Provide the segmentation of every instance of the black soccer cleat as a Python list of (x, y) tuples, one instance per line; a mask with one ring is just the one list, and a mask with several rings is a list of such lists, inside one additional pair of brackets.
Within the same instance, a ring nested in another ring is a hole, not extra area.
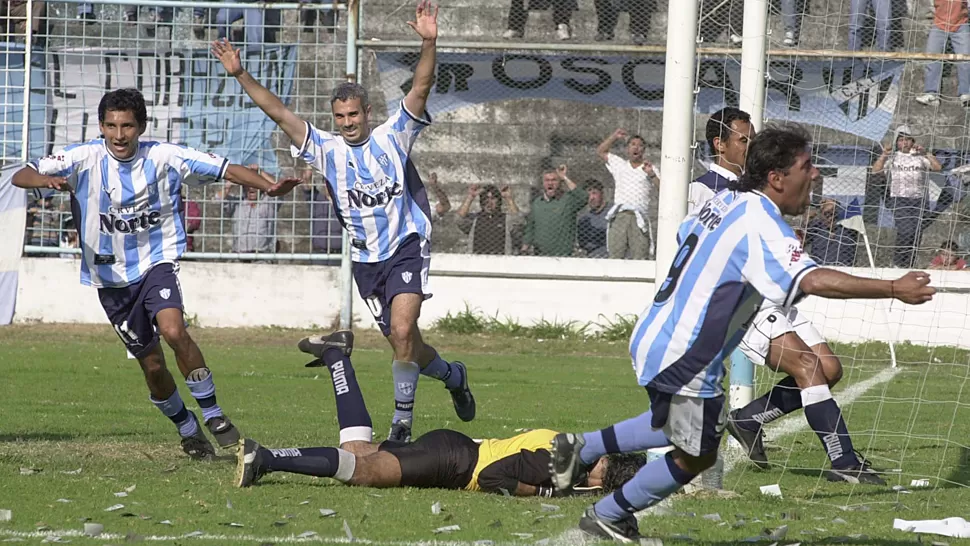
[(407, 444), (411, 442), (411, 431), (412, 425), (410, 420), (406, 419), (401, 420), (393, 423), (389, 432), (387, 440), (391, 442), (402, 444)]
[[(211, 443), (205, 435), (201, 427), (199, 427), (194, 435), (189, 437), (183, 437), (181, 441), (181, 448), (191, 459), (200, 461), (207, 460), (212, 460), (215, 455), (215, 451)], [(197, 421), (195, 415), (190, 413), (193, 419)]]
[(623, 519), (613, 522), (602, 519), (595, 512), (594, 505), (590, 505), (584, 513), (579, 522), (580, 530), (593, 537), (627, 544), (640, 542), (639, 528), (635, 516), (631, 515)]
[(752, 431), (741, 426), (737, 417), (738, 410), (734, 410), (730, 412), (726, 425), (727, 430), (732, 437), (738, 441), (750, 461), (760, 468), (766, 470), (769, 468), (768, 460), (763, 443), (762, 433), (760, 425), (758, 431)]
[(237, 452), (236, 486), (241, 488), (253, 486), (265, 473), (260, 452), (261, 446), (253, 440), (245, 439), (240, 442)]
[(873, 485), (886, 486), (887, 482), (875, 471), (871, 467), (870, 463), (860, 454), (856, 453), (858, 461), (857, 464), (841, 469), (837, 469), (833, 468), (826, 471), (826, 478), (832, 482), (845, 482), (853, 484), (868, 484)]
[(205, 425), (216, 440), (220, 447), (226, 449), (236, 446), (240, 440), (240, 434), (238, 430), (232, 423), (227, 416), (223, 416), (215, 417), (206, 421)]
[(308, 367), (317, 367), (326, 366), (322, 359), (326, 349), (335, 348), (341, 351), (345, 357), (350, 357), (353, 349), (354, 335), (352, 331), (348, 330), (340, 330), (327, 335), (315, 336), (304, 338), (298, 342), (298, 347), (300, 351), (315, 356), (317, 359), (305, 365)]
[(469, 388), (468, 383), (467, 366), (462, 362), (456, 361), (451, 364), (455, 370), (461, 372), (461, 384), (455, 389), (449, 391), (451, 395), (457, 416), (464, 422), (472, 421), (475, 417), (476, 413), (476, 404), (475, 399)]
[(585, 443), (582, 435), (575, 435), (571, 433), (558, 433), (551, 442), (550, 455), (550, 470), (551, 480), (556, 490), (562, 493), (570, 492), (573, 487), (585, 480), (588, 470), (580, 457), (580, 452)]

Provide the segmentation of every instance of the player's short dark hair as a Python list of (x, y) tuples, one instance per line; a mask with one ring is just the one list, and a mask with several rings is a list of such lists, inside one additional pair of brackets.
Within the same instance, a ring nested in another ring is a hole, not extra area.
[(623, 454), (613, 454), (607, 455), (607, 465), (602, 487), (604, 494), (619, 489), (625, 483), (634, 477), (637, 471), (647, 463), (647, 459), (645, 455), (640, 453), (627, 453)]
[(359, 99), (362, 108), (367, 106), (369, 102), (367, 90), (361, 84), (350, 82), (345, 82), (338, 85), (332, 92), (330, 103), (332, 107), (336, 101), (347, 101), (353, 99)]
[(646, 146), (646, 142), (644, 138), (642, 136), (638, 134), (634, 134), (628, 138), (627, 143), (628, 144), (634, 140), (640, 140), (642, 145)]
[(942, 242), (940, 246), (941, 250), (948, 250), (954, 252), (959, 252), (959, 245), (951, 240), (947, 240)]
[(107, 111), (131, 111), (138, 123), (141, 127), (147, 125), (147, 110), (145, 101), (143, 96), (139, 90), (132, 88), (125, 88), (112, 91), (105, 94), (100, 101), (98, 108), (98, 119), (100, 123), (104, 122)]
[(811, 142), (811, 136), (803, 127), (796, 125), (781, 126), (775, 125), (770, 125), (757, 135), (748, 145), (744, 174), (736, 181), (729, 184), (730, 189), (744, 192), (763, 189), (767, 184), (768, 176), (772, 171), (778, 171), (787, 174), (795, 162), (798, 155), (806, 150)]
[(599, 180), (590, 178), (592, 179), (587, 179), (584, 183), (584, 187), (586, 191), (598, 191), (603, 194), (604, 190), (604, 186)]
[(723, 139), (729, 136), (732, 130), (732, 125), (734, 121), (741, 121), (750, 123), (751, 119), (749, 114), (746, 112), (734, 107), (725, 107), (711, 115), (706, 125), (705, 136), (712, 152), (715, 156), (719, 154), (714, 144), (714, 138)]

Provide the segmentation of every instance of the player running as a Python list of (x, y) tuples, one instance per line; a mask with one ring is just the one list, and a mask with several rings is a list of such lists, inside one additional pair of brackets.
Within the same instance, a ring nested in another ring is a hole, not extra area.
[[(607, 453), (629, 452), (670, 445), (675, 447), (662, 458), (649, 463), (619, 490), (588, 508), (579, 522), (580, 529), (595, 536), (631, 543), (640, 536), (634, 512), (650, 507), (683, 487), (715, 462), (724, 427), (723, 360), (732, 353), (763, 299), (787, 307), (808, 295), (830, 298), (894, 298), (913, 305), (928, 302), (935, 292), (926, 273), (911, 272), (894, 281), (868, 279), (817, 266), (805, 252), (783, 215), (801, 215), (809, 204), (811, 186), (819, 171), (812, 165), (809, 133), (798, 127), (770, 128), (755, 137), (748, 147), (745, 174), (736, 183), (707, 202), (697, 216), (686, 219), (679, 231), (680, 249), (654, 301), (640, 316), (629, 345), (639, 384), (647, 388), (651, 409), (639, 416), (603, 430), (579, 435), (559, 434), (553, 441), (551, 470), (555, 487), (565, 490), (578, 483), (591, 464)], [(817, 374), (796, 376), (805, 412), (823, 443), (837, 445), (844, 458), (852, 452), (851, 440), (824, 376)]]
[(419, 0), (414, 21), (408, 23), (423, 40), (411, 87), (398, 111), (372, 131), (370, 124), (371, 107), (363, 86), (347, 82), (338, 86), (331, 97), (332, 116), (340, 134), (325, 132), (298, 117), (241, 67), (240, 52), (224, 40), (212, 43), (212, 52), (255, 102), (295, 143), (292, 156), (301, 158), (325, 176), (334, 209), (351, 238), (354, 277), (360, 293), (394, 352), (392, 370), (395, 392), (395, 409), (388, 440), (410, 441), (415, 393), (420, 374), (441, 380), (451, 393), (458, 418), (469, 422), (475, 417), (475, 401), (468, 386), (467, 371), (463, 363), (446, 361), (422, 339), (417, 323), (423, 301), (432, 296), (427, 283), (430, 260), (431, 216), (426, 191), (410, 158), (411, 148), (422, 129), (432, 122), (425, 106), (434, 80), (437, 31), (437, 8), (427, 0)]
[(147, 111), (143, 96), (136, 89), (120, 89), (104, 94), (98, 106), (98, 117), (102, 138), (68, 146), (29, 164), (14, 175), (12, 183), (20, 188), (47, 188), (71, 192), (72, 209), (82, 251), (80, 283), (98, 288), (100, 302), (119, 337), (141, 366), (154, 405), (178, 427), (182, 448), (191, 458), (204, 459), (214, 456), (214, 450), (194, 414), (186, 409), (167, 366), (159, 340), (159, 333), (175, 352), (176, 361), (188, 387), (202, 411), (204, 423), (221, 447), (232, 447), (238, 442), (239, 433), (217, 403), (214, 381), (199, 348), (187, 332), (184, 321), (182, 293), (177, 279), (178, 263), (186, 244), (180, 193), (182, 184), (193, 178), (199, 181), (225, 180), (282, 196), (298, 184), (300, 179), (286, 179), (274, 184), (258, 173), (220, 157), (169, 143), (138, 140), (147, 128)]
[[(311, 344), (308, 338), (300, 342), (300, 349), (317, 357), (329, 369), (333, 382), (340, 434), (340, 447), (266, 449), (248, 438), (239, 446), (236, 483), (240, 487), (251, 486), (267, 473), (278, 471), (333, 478), (349, 485), (376, 487), (409, 487), (459, 489), (523, 496), (550, 496), (554, 493), (548, 471), (550, 442), (557, 433), (549, 430), (533, 430), (510, 438), (476, 441), (456, 431), (444, 429), (428, 432), (409, 444), (387, 441), (379, 444), (371, 442), (371, 421), (349, 357), (353, 348), (353, 334), (349, 331), (338, 331)], [(582, 486), (610, 491), (631, 477), (646, 461), (642, 454), (604, 456), (595, 462)]]

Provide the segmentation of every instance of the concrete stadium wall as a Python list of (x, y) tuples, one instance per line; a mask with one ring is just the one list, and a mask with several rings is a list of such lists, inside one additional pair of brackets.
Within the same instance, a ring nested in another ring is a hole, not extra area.
[[(439, 255), (434, 258), (430, 281), (435, 296), (424, 305), (421, 323), (425, 328), (449, 312), (458, 313), (467, 307), (501, 319), (508, 317), (526, 326), (540, 319), (600, 323), (619, 314), (639, 314), (653, 295), (654, 263), (604, 260)], [(289, 265), (194, 262), (183, 262), (180, 277), (189, 316), (202, 326), (221, 327), (240, 326), (329, 327), (340, 312), (339, 271), (338, 267)], [(933, 272), (934, 284), (943, 290), (932, 303), (917, 307), (887, 302), (839, 301), (810, 298), (800, 306), (813, 320), (827, 338), (834, 341), (891, 340), (970, 348), (970, 272)], [(95, 290), (79, 285), (77, 260), (54, 258), (26, 258), (22, 261), (16, 321), (106, 323)], [(375, 327), (366, 307), (355, 293), (354, 316), (357, 327)], [(896, 278), (897, 270), (878, 270), (882, 278)], [(859, 275), (869, 275), (868, 270), (852, 270)]]

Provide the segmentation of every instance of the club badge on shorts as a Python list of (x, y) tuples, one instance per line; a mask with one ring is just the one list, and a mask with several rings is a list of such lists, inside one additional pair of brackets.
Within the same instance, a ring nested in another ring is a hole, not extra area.
[(163, 299), (168, 300), (171, 295), (171, 290), (168, 288), (162, 288), (164, 289), (160, 289), (159, 294)]
[(401, 274), (403, 280), (405, 284), (409, 284), (413, 278), (413, 274), (408, 271), (406, 271)]

